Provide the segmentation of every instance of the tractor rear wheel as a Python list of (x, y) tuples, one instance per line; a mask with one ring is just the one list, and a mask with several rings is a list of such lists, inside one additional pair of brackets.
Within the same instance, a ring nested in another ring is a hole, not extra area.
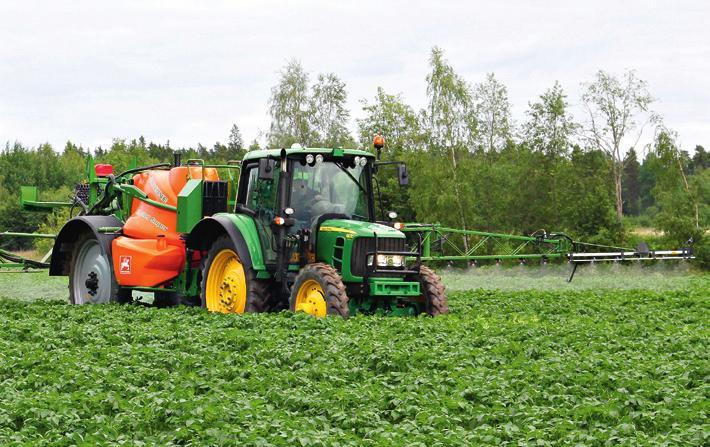
[(447, 297), (445, 293), (445, 288), (440, 278), (433, 270), (426, 266), (420, 266), (420, 272), (419, 279), (422, 296), (424, 300), (424, 312), (431, 316), (447, 314), (449, 310)]
[(213, 243), (202, 266), (201, 302), (203, 307), (212, 312), (230, 313), (261, 312), (267, 311), (271, 300), (270, 288), (265, 282), (257, 280), (255, 272), (243, 264), (237, 252), (235, 245), (229, 236), (222, 236)]
[(332, 266), (322, 263), (315, 263), (303, 267), (297, 277), (291, 291), (290, 302), (290, 309), (295, 312), (302, 311), (318, 317), (324, 317), (328, 315), (337, 315), (347, 319), (349, 315), (348, 299), (342, 279), (338, 273)]
[(86, 234), (79, 237), (74, 245), (70, 262), (69, 281), (69, 299), (71, 304), (96, 304), (112, 302), (126, 303), (131, 301), (131, 290), (121, 290), (115, 278), (111, 258), (103, 250), (99, 242), (93, 234)]

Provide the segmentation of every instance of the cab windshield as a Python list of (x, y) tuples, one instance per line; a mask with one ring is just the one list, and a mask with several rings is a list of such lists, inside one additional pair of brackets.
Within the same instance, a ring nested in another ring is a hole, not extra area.
[[(293, 161), (290, 207), (294, 209), (294, 218), (299, 221), (297, 226), (301, 227), (310, 225), (315, 218), (326, 213), (335, 213), (345, 215), (352, 219), (370, 221), (368, 198), (367, 168), (353, 159), (327, 160), (319, 162), (307, 163), (305, 159)], [(361, 157), (356, 157), (359, 162)]]

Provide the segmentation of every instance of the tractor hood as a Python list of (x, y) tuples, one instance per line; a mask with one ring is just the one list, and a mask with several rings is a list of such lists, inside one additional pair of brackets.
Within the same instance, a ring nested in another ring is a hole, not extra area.
[(330, 232), (339, 233), (348, 239), (352, 239), (358, 237), (374, 237), (375, 233), (378, 237), (391, 238), (405, 238), (404, 233), (391, 227), (376, 223), (342, 219), (330, 219), (323, 222), (320, 227), (319, 232)]

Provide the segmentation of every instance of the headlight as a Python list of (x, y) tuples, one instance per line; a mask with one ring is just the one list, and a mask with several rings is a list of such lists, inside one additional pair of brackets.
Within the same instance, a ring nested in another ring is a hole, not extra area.
[[(402, 267), (405, 265), (405, 261), (404, 256), (400, 255), (393, 255), (377, 254), (377, 267)], [(367, 258), (367, 265), (371, 266), (373, 262), (373, 258), (372, 255)]]

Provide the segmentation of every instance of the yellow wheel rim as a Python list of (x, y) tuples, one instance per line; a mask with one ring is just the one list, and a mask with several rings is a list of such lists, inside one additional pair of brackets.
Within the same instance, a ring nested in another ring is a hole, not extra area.
[(207, 281), (205, 295), (206, 306), (209, 311), (225, 313), (236, 313), (240, 314), (244, 313), (246, 305), (246, 296), (247, 292), (244, 268), (235, 252), (230, 249), (224, 249), (218, 253), (210, 266), (207, 276)]
[(295, 310), (300, 311), (319, 317), (325, 317), (327, 314), (327, 304), (325, 298), (325, 294), (320, 284), (314, 280), (306, 280), (301, 286), (297, 292)]

